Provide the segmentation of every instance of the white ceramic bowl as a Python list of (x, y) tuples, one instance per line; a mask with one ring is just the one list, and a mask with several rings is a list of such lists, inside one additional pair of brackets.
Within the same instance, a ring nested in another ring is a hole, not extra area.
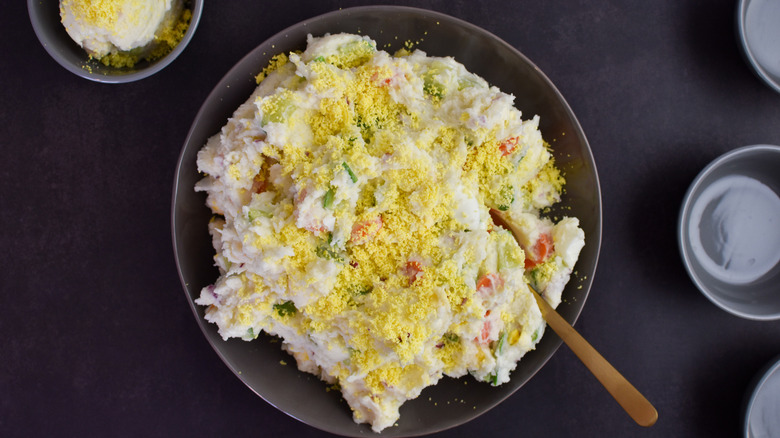
[(755, 145), (736, 149), (721, 156), (708, 165), (694, 180), (684, 198), (678, 224), (678, 239), (683, 261), (692, 280), (708, 299), (726, 311), (744, 318), (759, 320), (780, 319), (780, 196), (780, 146)]

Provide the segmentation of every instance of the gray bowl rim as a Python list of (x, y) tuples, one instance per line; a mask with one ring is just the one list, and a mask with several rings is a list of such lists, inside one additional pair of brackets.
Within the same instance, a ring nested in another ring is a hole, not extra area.
[[(130, 83), (149, 77), (159, 72), (172, 63), (185, 49), (193, 37), (202, 16), (204, 0), (191, 0), (192, 16), (190, 24), (182, 39), (172, 51), (146, 68), (128, 73), (115, 75), (102, 74), (88, 71), (81, 66), (74, 64), (51, 47), (44, 24), (39, 20), (37, 5), (48, 0), (28, 0), (28, 13), (32, 27), (39, 41), (48, 54), (65, 69), (78, 76), (96, 82), (110, 84)], [(63, 44), (70, 44), (79, 47), (72, 39), (68, 38)], [(59, 0), (51, 0), (51, 3), (59, 4)], [(85, 61), (87, 56), (85, 51)]]
[(738, 0), (735, 25), (737, 36), (742, 55), (745, 60), (749, 65), (754, 74), (766, 85), (780, 94), (780, 83), (767, 73), (763, 66), (758, 63), (753, 54), (748, 43), (745, 26), (746, 12), (751, 1), (765, 1), (767, 0)]
[[(757, 438), (750, 435), (750, 415), (754, 406), (756, 397), (762, 387), (773, 374), (780, 374), (780, 355), (777, 355), (758, 371), (746, 390), (743, 403), (742, 416), (742, 429), (744, 438)], [(780, 375), (774, 377), (780, 379)]]
[(687, 235), (685, 223), (692, 207), (692, 194), (701, 191), (704, 180), (717, 169), (729, 162), (744, 155), (758, 152), (775, 153), (780, 153), (780, 146), (765, 144), (755, 144), (737, 148), (720, 155), (703, 168), (694, 179), (684, 195), (678, 218), (677, 237), (679, 250), (687, 273), (700, 292), (711, 302), (723, 310), (740, 317), (751, 320), (766, 321), (780, 319), (780, 314), (758, 315), (739, 311), (723, 303), (716, 294), (712, 293), (693, 268), (691, 262), (692, 256), (688, 251), (686, 246), (685, 237)]
[[(266, 39), (247, 54), (228, 71), (212, 90), (199, 110), (194, 120), (200, 120), (206, 111), (209, 102), (220, 98), (230, 87), (230, 78), (242, 70), (241, 66), (259, 55), (265, 45), (268, 50), (271, 41), (277, 41), (294, 29), (322, 21), (355, 14), (375, 12), (419, 14), (451, 23), (471, 32), (491, 38), (533, 69), (555, 95), (558, 103), (566, 115), (584, 149), (586, 164), (592, 168), (595, 188), (593, 209), (596, 221), (591, 231), (591, 239), (585, 244), (592, 252), (592, 270), (583, 275), (576, 302), (571, 303), (565, 318), (573, 325), (579, 317), (589, 294), (596, 271), (601, 246), (602, 226), (602, 201), (599, 179), (592, 151), (582, 128), (568, 103), (547, 76), (522, 53), (499, 37), (475, 25), (455, 17), (431, 10), (406, 6), (379, 5), (375, 6), (360, 6), (341, 9), (315, 16), (290, 26)], [(338, 429), (326, 424), (314, 422), (310, 419), (297, 417), (276, 404), (265, 395), (260, 393), (232, 366), (222, 350), (220, 340), (214, 340), (208, 333), (215, 329), (201, 316), (202, 310), (190, 299), (189, 286), (182, 270), (182, 258), (186, 255), (180, 253), (178, 246), (179, 236), (177, 223), (178, 187), (183, 176), (183, 169), (187, 146), (192, 142), (196, 126), (194, 122), (182, 147), (176, 168), (171, 206), (171, 227), (175, 261), (182, 286), (192, 311), (202, 332), (213, 349), (229, 369), (251, 390), (266, 402), (301, 422), (324, 431), (344, 436), (364, 437), (366, 433), (377, 436), (416, 436), (439, 432), (461, 425), (487, 412), (511, 396), (541, 369), (551, 358), (563, 342), (550, 329), (542, 339), (551, 351), (528, 376), (507, 394), (484, 406), (476, 407), (474, 413), (454, 421), (421, 430), (414, 430), (403, 435), (394, 427), (386, 429), (380, 434), (373, 433), (364, 423), (359, 431)], [(257, 74), (265, 64), (255, 66)]]

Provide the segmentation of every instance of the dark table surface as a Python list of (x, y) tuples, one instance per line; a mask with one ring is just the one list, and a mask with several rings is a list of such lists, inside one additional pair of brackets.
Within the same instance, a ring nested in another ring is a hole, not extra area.
[[(0, 315), (0, 437), (60, 436), (327, 436), (280, 412), (255, 395), (226, 368), (200, 332), (179, 281), (173, 255), (170, 226), (171, 195), (177, 156), (198, 108), (221, 77), (245, 54), (277, 31), (315, 15), (361, 3), (345, 1), (260, 2), (255, 0), (207, 1), (199, 29), (185, 52), (170, 66), (153, 77), (125, 85), (105, 85), (81, 79), (58, 65), (36, 40), (24, 1), (6, 2), (0, 15), (0, 50), (4, 56), (0, 79), (0, 276), (3, 305)], [(740, 434), (740, 410), (744, 392), (759, 369), (780, 353), (780, 321), (759, 322), (740, 319), (717, 308), (701, 295), (683, 270), (676, 242), (676, 216), (687, 185), (710, 160), (734, 148), (757, 143), (780, 144), (780, 96), (755, 78), (741, 57), (734, 33), (735, 1), (513, 1), (452, 1), (397, 2), (429, 8), (464, 19), (492, 32), (523, 52), (549, 76), (572, 106), (590, 141), (602, 184), (604, 240), (591, 294), (575, 327), (653, 402), (661, 415), (655, 427), (643, 429), (633, 423), (564, 345), (543, 369), (507, 401), (478, 419), (439, 436), (734, 437)]]

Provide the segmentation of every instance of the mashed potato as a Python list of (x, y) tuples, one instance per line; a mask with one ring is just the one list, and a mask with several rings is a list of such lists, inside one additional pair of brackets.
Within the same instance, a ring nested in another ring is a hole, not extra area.
[(151, 59), (162, 56), (178, 44), (187, 28), (191, 14), (189, 10), (183, 11), (182, 0), (60, 0), (60, 13), (62, 22), (69, 36), (93, 57), (100, 60), (105, 64), (119, 67), (131, 66), (143, 58)]
[[(341, 34), (309, 39), (305, 52), (279, 55), (252, 95), (198, 154), (198, 167), (206, 176), (195, 188), (207, 193), (207, 203), (216, 216), (209, 224), (221, 276), (203, 291), (197, 303), (207, 307), (205, 319), (218, 325), (221, 337), (251, 340), (262, 331), (283, 338), (283, 348), (295, 357), (299, 368), (339, 386), (358, 423), (368, 422), (377, 433), (398, 421), (400, 406), (446, 375), (456, 377), (467, 375), (496, 386), (508, 381), (518, 361), (540, 341), (546, 325), (527, 285), (531, 283), (556, 307), (585, 240), (576, 217), (554, 223), (539, 212), (559, 200), (564, 181), (538, 129), (538, 116), (523, 120), (512, 99), (450, 58), (429, 57), (420, 50), (389, 55), (367, 37)], [(489, 210), (499, 210), (523, 231), (519, 245), (509, 232), (494, 225)]]

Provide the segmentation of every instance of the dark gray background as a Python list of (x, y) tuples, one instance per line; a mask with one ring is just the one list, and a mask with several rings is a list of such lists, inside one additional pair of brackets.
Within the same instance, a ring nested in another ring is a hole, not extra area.
[[(94, 84), (68, 72), (49, 57), (34, 35), (24, 1), (7, 2), (0, 17), (2, 65), (0, 72), (0, 329), (0, 436), (289, 436), (304, 437), (327, 436), (276, 410), (245, 387), (222, 363), (200, 332), (177, 277), (170, 235), (170, 205), (176, 159), (198, 108), (219, 79), (245, 54), (280, 29), (322, 13), (367, 2), (307, 1), (207, 0), (199, 29), (185, 52), (170, 66), (153, 77), (125, 85)], [(564, 345), (529, 383), (496, 409), (440, 436), (732, 437), (739, 435), (741, 400), (754, 374), (780, 352), (780, 323), (742, 320), (715, 307), (696, 290), (682, 267), (676, 244), (675, 224), (682, 197), (692, 179), (712, 158), (740, 146), (759, 143), (780, 144), (780, 96), (755, 78), (741, 58), (734, 34), (735, 1), (565, 1), (455, 1), (385, 2), (425, 7), (465, 19), (499, 36), (528, 56), (557, 86), (576, 113), (591, 144), (602, 185), (604, 224), (601, 257), (591, 293), (576, 328), (655, 404), (661, 418), (650, 430), (636, 427)]]

